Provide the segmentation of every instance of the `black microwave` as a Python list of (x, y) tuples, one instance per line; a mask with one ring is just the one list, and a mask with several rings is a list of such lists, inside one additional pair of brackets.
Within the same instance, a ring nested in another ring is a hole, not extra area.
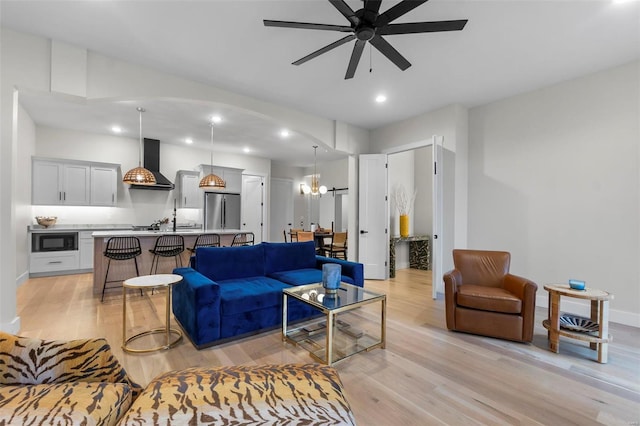
[(78, 232), (59, 233), (48, 232), (44, 233), (32, 233), (32, 252), (68, 251), (73, 251), (78, 250)]

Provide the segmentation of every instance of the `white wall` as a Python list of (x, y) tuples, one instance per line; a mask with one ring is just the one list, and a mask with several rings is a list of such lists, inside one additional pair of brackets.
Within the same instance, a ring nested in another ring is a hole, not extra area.
[(20, 178), (16, 180), (15, 185), (16, 189), (15, 198), (15, 220), (16, 225), (14, 230), (16, 238), (16, 264), (17, 282), (21, 283), (28, 278), (28, 269), (29, 267), (27, 254), (29, 249), (28, 237), (26, 233), (27, 226), (35, 221), (32, 215), (31, 202), (31, 154), (35, 152), (36, 138), (36, 126), (24, 108), (20, 107), (18, 111), (18, 133), (20, 136), (20, 142), (17, 152), (17, 163), (28, 165), (20, 174)]
[(417, 190), (414, 209), (413, 232), (416, 235), (427, 235), (431, 236), (433, 233), (433, 215), (432, 188), (433, 184), (432, 163), (432, 151), (429, 147), (425, 147), (414, 150), (414, 175), (415, 187)]
[[(399, 223), (400, 214), (397, 208), (395, 200), (395, 193), (400, 187), (404, 188), (405, 194), (410, 198), (413, 194), (415, 189), (414, 166), (415, 159), (414, 150), (410, 150), (402, 152), (388, 155), (388, 175), (389, 197), (390, 201), (389, 208), (389, 217), (390, 223), (389, 234), (392, 238), (400, 236), (400, 228)], [(404, 269), (409, 268), (409, 244), (396, 244), (395, 265), (396, 269)], [(409, 234), (413, 235), (415, 231), (415, 225), (416, 219), (415, 210), (409, 213)]]
[(472, 109), (469, 114), (469, 247), (506, 250), (512, 253), (512, 271), (536, 281), (539, 286), (539, 302), (546, 305), (546, 293), (541, 286), (548, 283), (564, 283), (570, 278), (586, 280), (587, 285), (614, 293), (611, 320), (640, 325), (640, 262), (639, 211), (640, 71), (639, 62), (630, 64)]

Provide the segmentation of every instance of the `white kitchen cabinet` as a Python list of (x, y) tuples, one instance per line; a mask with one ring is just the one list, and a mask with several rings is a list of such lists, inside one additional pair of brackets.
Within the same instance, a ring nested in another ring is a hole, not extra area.
[(224, 168), (223, 177), (225, 181), (226, 185), (226, 192), (238, 193), (242, 193), (242, 169)]
[(199, 188), (200, 176), (199, 172), (195, 171), (184, 171), (180, 170), (177, 174), (176, 182), (178, 187), (178, 208), (202, 208), (203, 197), (203, 191)]
[(30, 273), (46, 273), (75, 270), (79, 269), (79, 251), (61, 251), (55, 252), (33, 253), (30, 254)]
[(46, 160), (33, 160), (32, 188), (32, 203), (38, 205), (88, 205), (90, 201), (90, 167), (84, 164), (68, 163)]
[(112, 206), (116, 205), (117, 199), (117, 176), (118, 164), (95, 163), (83, 161), (40, 158), (33, 158), (32, 165), (32, 205), (68, 205), (79, 206), (83, 205)]
[(83, 231), (79, 233), (79, 269), (93, 269), (94, 245), (94, 240), (92, 236), (93, 231)]
[(117, 202), (117, 187), (118, 183), (117, 178), (117, 166), (107, 166), (91, 165), (91, 205), (98, 206), (115, 206)]

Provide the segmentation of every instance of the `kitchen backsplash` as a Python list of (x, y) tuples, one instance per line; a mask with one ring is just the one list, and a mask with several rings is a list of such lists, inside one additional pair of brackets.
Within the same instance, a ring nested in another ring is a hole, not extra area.
[[(141, 225), (150, 224), (165, 217), (171, 220), (173, 212), (173, 205), (161, 206), (154, 204), (139, 204), (134, 208), (79, 206), (32, 206), (32, 224), (36, 223), (35, 216), (57, 216), (57, 225), (64, 224), (125, 224)], [(177, 222), (183, 224), (202, 224), (202, 213), (200, 209), (177, 209)]]

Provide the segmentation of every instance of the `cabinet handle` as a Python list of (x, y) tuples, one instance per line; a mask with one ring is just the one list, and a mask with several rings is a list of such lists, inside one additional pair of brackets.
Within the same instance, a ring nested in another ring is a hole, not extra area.
[(66, 201), (66, 192), (63, 192), (63, 200)]
[(62, 192), (59, 192), (59, 200), (62, 201)]
[(48, 264), (60, 264), (63, 262), (61, 261), (49, 261)]
[(112, 204), (114, 201), (114, 197), (115, 197), (113, 193), (112, 194)]
[(184, 204), (185, 205), (187, 205), (187, 198), (185, 195), (184, 201), (185, 199)]

